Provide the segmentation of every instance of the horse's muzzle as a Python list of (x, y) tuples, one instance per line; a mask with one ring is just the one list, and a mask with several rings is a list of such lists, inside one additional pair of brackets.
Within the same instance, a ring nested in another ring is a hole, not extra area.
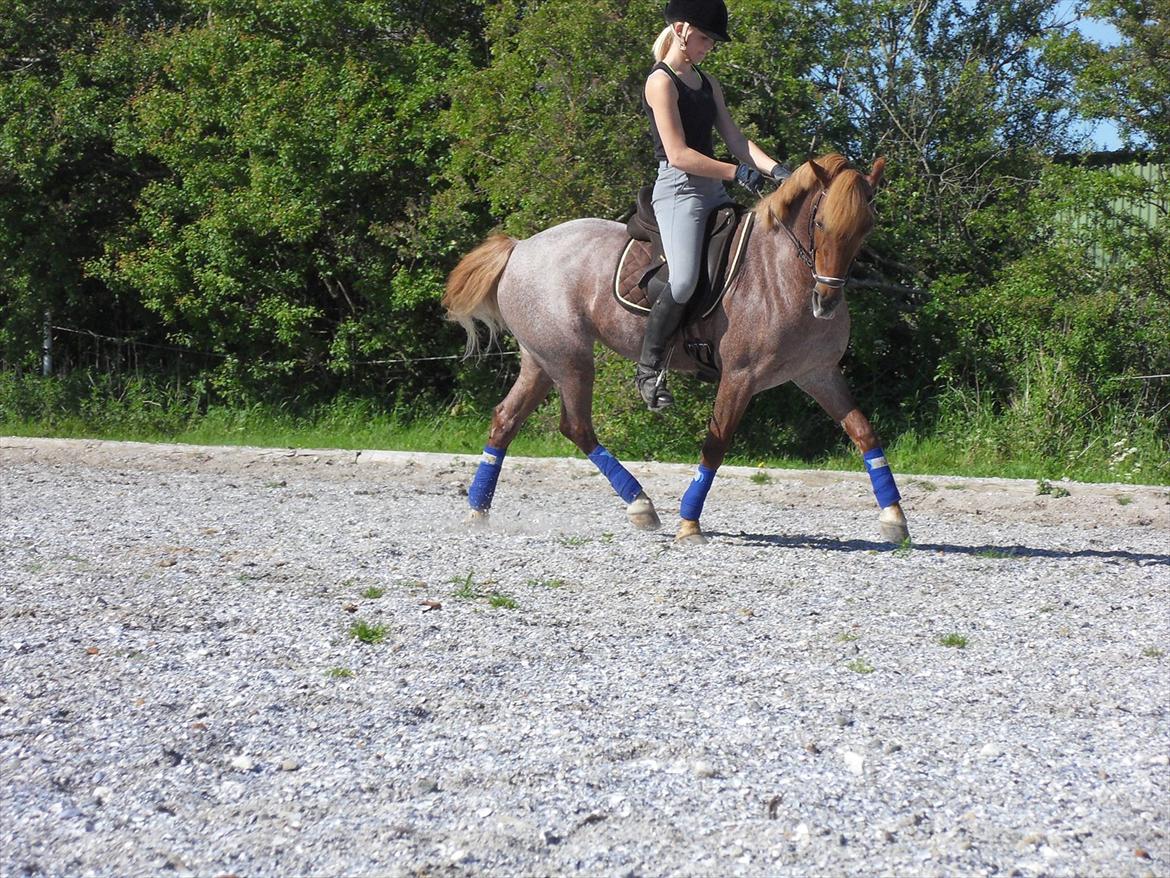
[(824, 319), (833, 319), (836, 314), (836, 309), (842, 298), (840, 294), (839, 290), (834, 290), (831, 297), (826, 298), (814, 287), (812, 291), (812, 312), (815, 318)]

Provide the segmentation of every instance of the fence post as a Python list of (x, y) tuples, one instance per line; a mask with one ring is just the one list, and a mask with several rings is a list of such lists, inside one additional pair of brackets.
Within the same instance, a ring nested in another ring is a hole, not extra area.
[(50, 308), (46, 308), (44, 314), (42, 358), (42, 373), (44, 377), (50, 377), (53, 371), (52, 330), (52, 313)]

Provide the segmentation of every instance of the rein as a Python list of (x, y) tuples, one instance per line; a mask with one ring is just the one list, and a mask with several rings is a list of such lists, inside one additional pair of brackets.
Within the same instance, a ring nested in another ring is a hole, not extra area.
[(826, 286), (836, 289), (842, 289), (846, 284), (848, 279), (819, 275), (816, 270), (815, 263), (816, 248), (815, 241), (815, 221), (817, 212), (825, 195), (826, 190), (822, 188), (809, 214), (808, 225), (808, 230), (809, 247), (807, 248), (801, 243), (786, 223), (780, 223), (792, 242), (800, 259), (810, 270), (815, 281)]

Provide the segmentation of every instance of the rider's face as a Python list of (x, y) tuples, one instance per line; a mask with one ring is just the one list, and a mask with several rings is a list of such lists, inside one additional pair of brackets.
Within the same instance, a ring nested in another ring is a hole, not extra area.
[(688, 31), (687, 44), (687, 53), (693, 63), (700, 63), (703, 59), (714, 47), (716, 41), (700, 29), (693, 27)]

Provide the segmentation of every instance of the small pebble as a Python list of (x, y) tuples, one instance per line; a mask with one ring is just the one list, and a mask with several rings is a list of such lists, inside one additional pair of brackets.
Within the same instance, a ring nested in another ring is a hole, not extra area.
[(863, 755), (852, 751), (846, 751), (842, 753), (842, 758), (850, 772), (856, 775), (861, 775), (864, 773), (865, 759)]
[(708, 761), (698, 760), (692, 765), (692, 771), (695, 777), (700, 778), (712, 778), (716, 776), (716, 770)]

